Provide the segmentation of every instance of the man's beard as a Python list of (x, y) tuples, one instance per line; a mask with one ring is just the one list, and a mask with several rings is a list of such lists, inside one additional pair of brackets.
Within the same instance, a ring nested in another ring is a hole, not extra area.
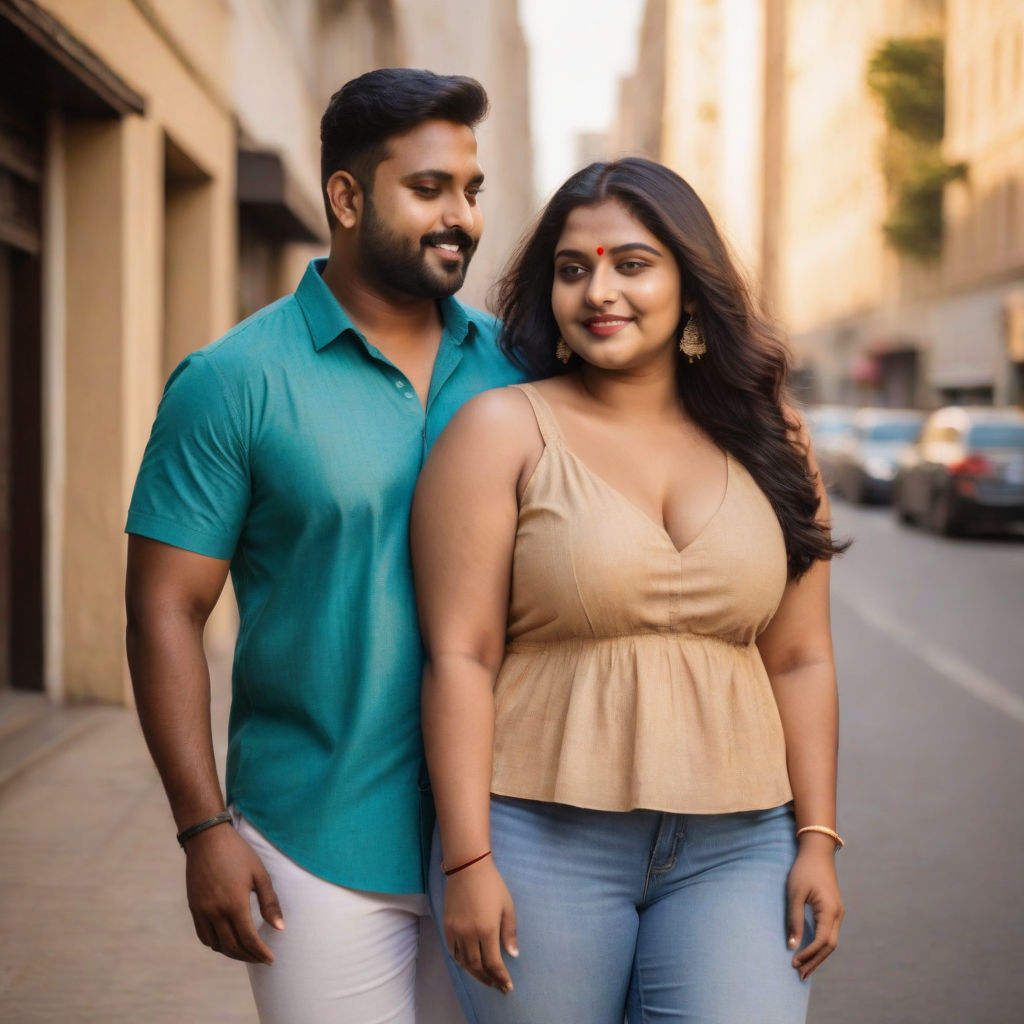
[[(359, 262), (361, 270), (368, 280), (385, 292), (399, 293), (408, 297), (438, 299), (453, 295), (462, 285), (477, 242), (460, 228), (428, 234), (415, 242), (392, 231), (376, 213), (371, 196), (367, 193), (360, 242)], [(453, 264), (450, 269), (432, 267), (427, 263), (425, 247), (442, 243), (460, 245), (462, 260)]]

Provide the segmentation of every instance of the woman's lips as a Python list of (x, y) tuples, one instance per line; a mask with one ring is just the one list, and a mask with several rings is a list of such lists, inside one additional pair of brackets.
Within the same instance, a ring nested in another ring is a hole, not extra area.
[(631, 318), (603, 316), (587, 319), (582, 323), (590, 333), (599, 337), (607, 337), (612, 336), (632, 322)]

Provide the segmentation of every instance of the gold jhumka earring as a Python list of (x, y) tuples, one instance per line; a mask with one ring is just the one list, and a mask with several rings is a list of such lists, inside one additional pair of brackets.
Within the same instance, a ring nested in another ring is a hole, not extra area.
[(573, 352), (562, 337), (559, 337), (555, 349), (555, 356), (564, 364), (568, 364)]
[(679, 350), (687, 356), (690, 363), (704, 355), (708, 350), (701, 334), (694, 314), (690, 314), (682, 334), (679, 344)]

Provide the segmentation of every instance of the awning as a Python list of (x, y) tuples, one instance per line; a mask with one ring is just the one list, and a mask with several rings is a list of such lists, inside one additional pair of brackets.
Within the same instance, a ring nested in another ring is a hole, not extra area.
[(146, 108), (144, 98), (130, 87), (97, 55), (68, 30), (61, 22), (30, 0), (0, 0), (0, 51), (3, 67), (3, 88), (9, 100), (23, 100), (39, 106), (57, 106), (66, 115), (117, 118), (129, 113), (142, 114)]
[(241, 213), (250, 218), (270, 237), (279, 242), (329, 243), (325, 212), (311, 201), (288, 170), (277, 150), (239, 148), (237, 164), (237, 196)]

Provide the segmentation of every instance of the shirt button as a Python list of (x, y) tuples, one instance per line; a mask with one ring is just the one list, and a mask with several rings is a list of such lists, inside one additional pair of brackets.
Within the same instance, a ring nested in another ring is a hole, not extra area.
[(411, 399), (415, 397), (414, 393), (410, 391), (406, 391), (403, 396), (407, 398), (407, 399)]

